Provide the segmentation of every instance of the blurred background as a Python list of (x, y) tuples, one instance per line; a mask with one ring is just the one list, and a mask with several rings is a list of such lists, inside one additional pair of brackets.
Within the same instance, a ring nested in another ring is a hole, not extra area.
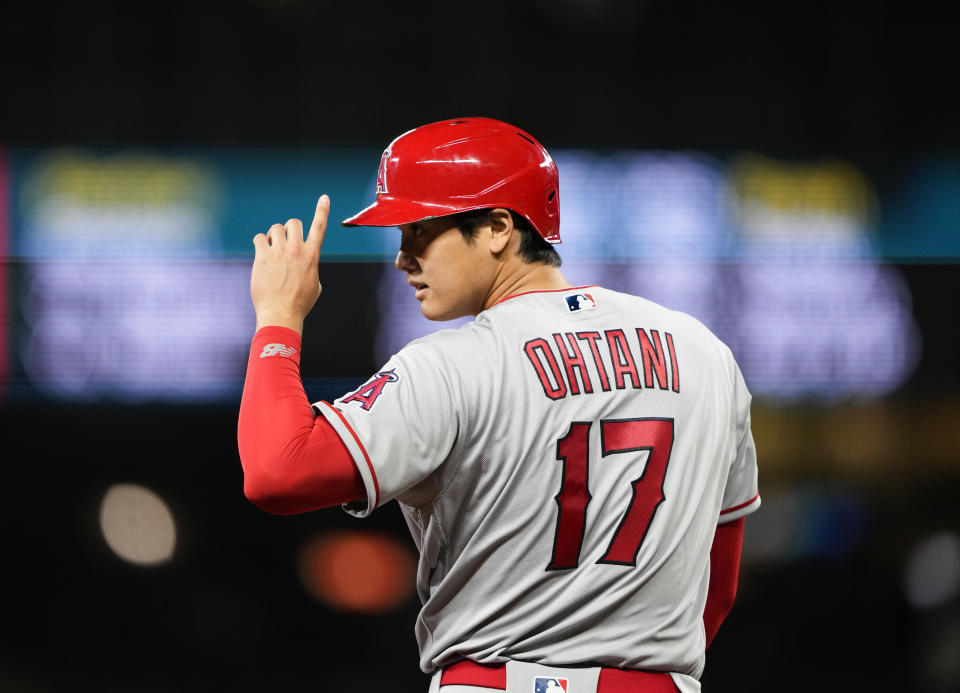
[[(6, 8), (0, 30), (4, 98), (0, 112), (0, 433), (4, 437), (3, 597), (0, 601), (0, 691), (427, 690), (415, 647), (414, 547), (393, 504), (362, 523), (335, 509), (287, 518), (269, 516), (245, 502), (235, 439), (236, 414), (254, 318), (247, 292), (253, 235), (292, 216), (310, 219), (317, 195), (330, 193), (338, 220), (372, 201), (380, 152), (392, 138), (419, 124), (457, 116), (486, 115), (510, 121), (538, 136), (559, 164), (564, 266), (569, 279), (637, 293), (695, 315), (731, 346), (751, 389), (764, 507), (748, 521), (738, 603), (708, 653), (705, 691), (960, 691), (960, 371), (957, 361), (960, 236), (960, 128), (955, 23), (920, 3), (700, 3), (653, 0), (520, 0), (454, 4), (277, 0), (58, 3), (42, 0)], [(305, 328), (304, 380), (311, 400), (330, 399), (360, 384), (406, 341), (442, 326), (425, 322), (392, 266), (396, 231), (330, 229), (320, 272), (325, 291)]]

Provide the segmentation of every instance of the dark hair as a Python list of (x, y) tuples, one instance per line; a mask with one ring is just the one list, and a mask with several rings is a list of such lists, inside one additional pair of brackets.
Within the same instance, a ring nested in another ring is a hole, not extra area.
[[(552, 245), (545, 240), (540, 235), (525, 218), (509, 209), (514, 226), (520, 233), (520, 244), (518, 253), (527, 264), (540, 263), (560, 268), (562, 260), (559, 254)], [(473, 241), (479, 227), (491, 221), (492, 208), (488, 208), (458, 213), (451, 215), (454, 222), (468, 243)]]

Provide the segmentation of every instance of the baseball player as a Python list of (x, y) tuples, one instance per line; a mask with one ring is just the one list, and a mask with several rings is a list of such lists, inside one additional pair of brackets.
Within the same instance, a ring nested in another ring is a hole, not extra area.
[(497, 691), (639, 692), (698, 691), (706, 651), (735, 596), (744, 519), (760, 505), (747, 389), (729, 350), (695, 319), (646, 300), (595, 286), (571, 287), (560, 272), (558, 177), (553, 159), (532, 135), (499, 120), (469, 118), (425, 125), (395, 139), (382, 155), (375, 202), (343, 224), (400, 227), (399, 251), (395, 261), (425, 317), (440, 321), (473, 314), (473, 322), (410, 342), (360, 387), (332, 402), (309, 403), (299, 376), (302, 323), (320, 294), (317, 265), (331, 202), (323, 195), (306, 238), (296, 218), (256, 236), (251, 291), (257, 317), (237, 431), (247, 498), (272, 513), (298, 513), (339, 504), (360, 518), (393, 499), (399, 503), (420, 553), (417, 587), (423, 605), (415, 626), (423, 670), (432, 675), (430, 691), (442, 693)]

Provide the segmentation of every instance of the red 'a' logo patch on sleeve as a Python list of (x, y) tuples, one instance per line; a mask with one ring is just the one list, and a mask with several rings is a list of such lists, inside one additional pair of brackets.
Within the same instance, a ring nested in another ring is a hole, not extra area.
[(354, 392), (344, 397), (340, 400), (343, 405), (352, 402), (358, 402), (361, 408), (366, 411), (370, 411), (372, 407), (381, 394), (386, 384), (391, 382), (395, 382), (399, 380), (399, 376), (393, 370), (376, 373), (376, 375)]

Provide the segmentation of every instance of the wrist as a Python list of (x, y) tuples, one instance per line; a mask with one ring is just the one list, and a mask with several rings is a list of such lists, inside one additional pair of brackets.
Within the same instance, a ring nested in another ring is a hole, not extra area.
[(256, 330), (269, 326), (284, 327), (293, 330), (302, 336), (303, 328), (303, 318), (298, 316), (292, 315), (286, 313), (269, 311), (257, 311)]

